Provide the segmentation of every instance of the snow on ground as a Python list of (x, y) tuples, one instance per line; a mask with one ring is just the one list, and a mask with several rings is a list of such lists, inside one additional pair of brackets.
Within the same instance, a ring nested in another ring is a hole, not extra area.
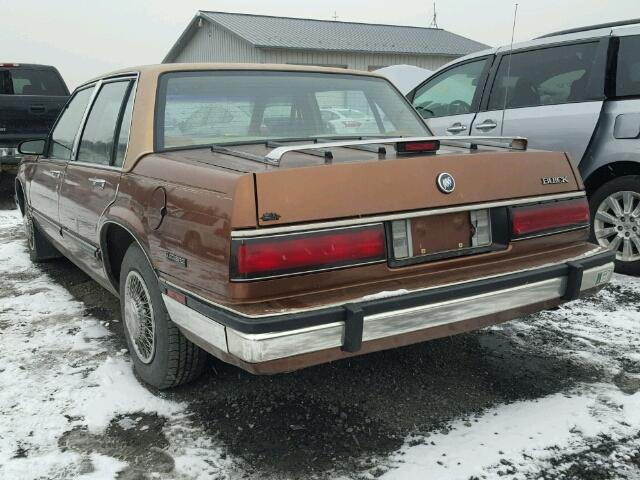
[[(0, 448), (0, 479), (84, 479), (137, 478), (143, 473), (161, 479), (232, 478), (273, 478), (261, 471), (239, 472), (237, 460), (226, 458), (214, 437), (192, 422), (188, 404), (171, 401), (142, 387), (132, 374), (127, 352), (120, 352), (104, 323), (87, 314), (84, 304), (30, 262), (25, 247), (19, 215), (14, 211), (0, 211)], [(596, 383), (581, 383), (542, 398), (499, 405), (452, 421), (427, 435), (407, 435), (403, 447), (386, 458), (376, 459), (371, 470), (343, 473), (344, 478), (397, 480), (428, 479), (601, 479), (640, 478), (640, 279), (616, 275), (611, 285), (594, 297), (488, 329), (527, 352), (527, 358), (535, 359), (537, 354), (568, 359), (598, 373)], [(328, 471), (326, 478), (338, 477)]]
[(96, 319), (86, 315), (84, 306), (30, 262), (22, 236), (21, 220), (16, 211), (0, 211), (0, 331), (0, 478), (16, 480), (41, 478), (46, 479), (65, 478), (108, 479), (127, 469), (127, 463), (111, 456), (83, 450), (82, 445), (103, 434), (114, 420), (120, 418), (118, 425), (143, 431), (150, 427), (138, 424), (142, 418), (160, 417), (170, 419), (163, 428), (169, 444), (166, 450), (177, 465), (171, 478), (224, 478), (218, 450), (206, 439), (194, 446), (191, 441), (184, 444), (184, 432), (188, 431), (191, 438), (199, 436), (196, 428), (189, 423), (184, 405), (166, 400), (149, 392), (133, 376), (127, 355), (113, 348), (109, 338), (109, 331)]
[(539, 399), (498, 406), (471, 420), (461, 420), (451, 423), (447, 431), (424, 438), (408, 437), (404, 448), (391, 458), (391, 469), (381, 477), (386, 480), (503, 478), (506, 474), (511, 479), (538, 478), (640, 478), (640, 301), (640, 279), (616, 275), (611, 285), (594, 297), (565, 305), (553, 311), (542, 312), (532, 318), (507, 323), (490, 329), (504, 332), (530, 348), (549, 351), (604, 371), (604, 382), (578, 386), (568, 392)]

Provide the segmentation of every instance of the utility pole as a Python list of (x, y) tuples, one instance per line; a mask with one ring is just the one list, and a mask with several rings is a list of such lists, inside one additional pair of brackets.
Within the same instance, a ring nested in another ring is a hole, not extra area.
[(338, 20), (337, 11), (334, 11), (333, 20), (336, 21)]
[(429, 26), (429, 28), (438, 28), (437, 19), (436, 3), (434, 1), (433, 8), (433, 14), (431, 22)]

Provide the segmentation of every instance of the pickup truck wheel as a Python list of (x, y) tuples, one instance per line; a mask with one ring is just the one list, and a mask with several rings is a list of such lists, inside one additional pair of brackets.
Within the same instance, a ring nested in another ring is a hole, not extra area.
[(31, 261), (38, 263), (48, 260), (61, 257), (62, 256), (46, 237), (34, 220), (30, 211), (27, 207), (23, 216), (23, 222)]
[(125, 334), (135, 371), (143, 381), (159, 389), (171, 388), (193, 380), (201, 374), (207, 362), (207, 354), (184, 337), (178, 328), (170, 319), (163, 302), (156, 277), (143, 252), (137, 244), (133, 243), (126, 252), (122, 263), (120, 277), (120, 301)]
[(596, 190), (590, 199), (590, 206), (592, 222), (592, 240), (602, 246), (616, 251), (616, 271), (625, 274), (640, 275), (640, 176), (630, 175), (617, 178), (606, 183)]

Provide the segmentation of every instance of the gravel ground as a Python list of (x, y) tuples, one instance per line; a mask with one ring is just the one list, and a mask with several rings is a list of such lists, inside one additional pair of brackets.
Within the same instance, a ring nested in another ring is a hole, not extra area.
[(65, 259), (34, 266), (28, 261), (19, 217), (6, 197), (0, 203), (0, 282), (0, 397), (0, 478), (157, 478), (178, 479), (427, 478), (601, 479), (640, 478), (640, 281), (616, 275), (613, 283), (595, 297), (489, 329), (277, 376), (257, 377), (213, 360), (206, 375), (196, 383), (168, 392), (147, 391), (133, 377), (125, 349), (117, 301)]

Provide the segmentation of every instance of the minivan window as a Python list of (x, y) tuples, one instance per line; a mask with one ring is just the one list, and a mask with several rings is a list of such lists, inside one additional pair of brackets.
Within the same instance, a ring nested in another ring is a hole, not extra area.
[(14, 68), (4, 68), (0, 69), (0, 94), (17, 95), (67, 96), (68, 93), (64, 84), (59, 75), (56, 71), (48, 69), (34, 69), (28, 68), (16, 67)]
[[(197, 72), (174, 72), (162, 74), (160, 80), (156, 120), (156, 140), (158, 149), (217, 144), (233, 144), (292, 138), (332, 138), (364, 135), (383, 136), (429, 136), (428, 128), (415, 113), (405, 99), (385, 80), (381, 78), (347, 74), (298, 72), (201, 71)], [(323, 121), (321, 111), (329, 107), (336, 109), (353, 109), (365, 113), (378, 112), (365, 123), (359, 119), (342, 126)]]
[(452, 68), (431, 79), (418, 89), (414, 97), (413, 104), (424, 118), (447, 116), (470, 113), (473, 100), (486, 60), (481, 60), (468, 63)]
[(50, 156), (58, 159), (69, 160), (72, 154), (73, 144), (89, 101), (93, 92), (94, 86), (81, 90), (75, 94), (67, 105), (53, 131), (51, 137)]
[(129, 80), (103, 84), (89, 114), (79, 147), (77, 161), (106, 165), (110, 165), (113, 151), (115, 132), (122, 105), (130, 84)]
[(615, 96), (619, 97), (632, 96), (640, 96), (640, 36), (629, 36), (627, 37), (621, 37), (619, 47), (617, 63)]
[(530, 107), (596, 100), (587, 88), (595, 75), (604, 75), (604, 71), (594, 68), (598, 46), (597, 42), (586, 43), (539, 49), (502, 56), (498, 70), (490, 95), (488, 110), (498, 110), (504, 107), (509, 108)]

